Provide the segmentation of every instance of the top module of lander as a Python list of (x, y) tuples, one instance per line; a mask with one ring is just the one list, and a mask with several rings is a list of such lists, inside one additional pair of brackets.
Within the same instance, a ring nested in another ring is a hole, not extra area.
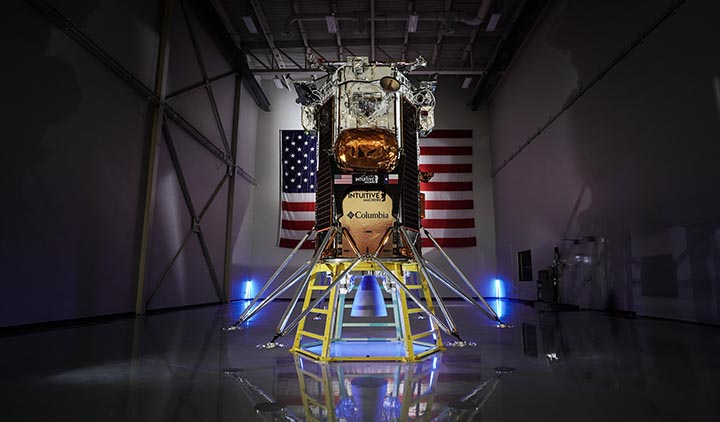
[(415, 232), (420, 229), (422, 201), (419, 185), (420, 179), (430, 175), (421, 175), (418, 169), (418, 135), (428, 134), (434, 126), (434, 81), (424, 82), (415, 87), (405, 74), (426, 64), (422, 57), (411, 63), (370, 63), (367, 57), (349, 57), (346, 62), (318, 63), (329, 74), (317, 81), (294, 81), (302, 109), (302, 122), (304, 129), (317, 131), (319, 136), (318, 167), (316, 189), (316, 244), (320, 245), (324, 232), (333, 227), (334, 237), (323, 252), (323, 258), (353, 258), (359, 254), (374, 254), (379, 257), (411, 257), (411, 250), (401, 242), (398, 228), (403, 227)]

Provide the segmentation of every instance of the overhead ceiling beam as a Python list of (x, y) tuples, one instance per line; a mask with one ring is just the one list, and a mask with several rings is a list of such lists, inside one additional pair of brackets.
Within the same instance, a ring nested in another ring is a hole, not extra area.
[(481, 26), (485, 24), (487, 15), (494, 0), (483, 0), (481, 4), (477, 13), (478, 18), (480, 22), (476, 25), (472, 29), (469, 41), (465, 47), (462, 56), (461, 61), (466, 64), (476, 38)]
[[(327, 60), (309, 44), (307, 33), (304, 27), (303, 21), (297, 19), (296, 23), (298, 27), (301, 37), (303, 45), (305, 49), (305, 62), (307, 66), (307, 58), (311, 53), (315, 53), (325, 61)], [(301, 10), (299, 5), (298, 0), (291, 0), (292, 6), (295, 14), (301, 14)], [(284, 48), (282, 45), (277, 48)], [(277, 47), (277, 40), (276, 45)]]
[[(300, 33), (301, 39), (306, 50), (306, 56), (309, 49), (309, 45), (306, 31), (305, 30), (304, 25), (302, 21), (297, 21), (297, 25)], [(291, 0), (292, 7), (295, 14), (300, 14), (301, 10), (299, 5), (298, 0)]]
[(281, 54), (277, 49), (275, 45), (275, 41), (271, 29), (260, 4), (260, 0), (250, 0), (250, 3), (256, 18), (261, 27), (264, 36), (275, 62), (281, 68), (287, 67)]
[(370, 0), (370, 22), (371, 26), (370, 35), (371, 44), (370, 51), (370, 63), (375, 62), (375, 0)]
[[(412, 36), (412, 44), (416, 46), (432, 46), (436, 44), (437, 37), (433, 36), (420, 36), (416, 34)], [(275, 47), (285, 50), (295, 48), (304, 48), (304, 42), (297, 40), (275, 40)], [(374, 44), (384, 46), (400, 46), (404, 44), (404, 38), (400, 37), (390, 37), (386, 38), (376, 38)], [(244, 51), (268, 50), (268, 46), (265, 42), (253, 41), (247, 41), (242, 43), (242, 47)], [(466, 36), (443, 36), (443, 45), (466, 45), (468, 40)], [(343, 48), (357, 46), (369, 46), (367, 38), (349, 38), (345, 37), (343, 40)], [(329, 39), (313, 40), (311, 48), (321, 48), (334, 47), (337, 45), (335, 40)], [(502, 36), (498, 33), (479, 31), (475, 40), (482, 39), (486, 39), (493, 42)]]
[(261, 87), (255, 79), (245, 58), (245, 55), (240, 45), (240, 39), (219, 0), (213, 0), (209, 2), (202, 0), (190, 0), (194, 9), (203, 22), (213, 38), (227, 58), (238, 70), (242, 78), (243, 83), (248, 90), (256, 105), (265, 111), (270, 111), (270, 102)]
[[(437, 59), (439, 55), (439, 51), (442, 43), (445, 30), (447, 29), (448, 21), (447, 19), (443, 19), (440, 23), (440, 25), (438, 29), (437, 36), (431, 59), (431, 63), (436, 66)], [(450, 11), (452, 7), (452, 0), (445, 0), (444, 6), (444, 10), (446, 13)]]
[(331, 0), (330, 5), (331, 17), (332, 15), (335, 25), (335, 34), (336, 42), (338, 49), (337, 57), (338, 55), (338, 61), (344, 60), (344, 54), (341, 35), (340, 22), (339, 20), (335, 20), (334, 17), (337, 13), (336, 6), (336, 0)]
[[(404, 35), (403, 42), (403, 46), (401, 56), (401, 61), (406, 61), (407, 55), (408, 44), (410, 31), (410, 17), (406, 22)], [(408, 4), (408, 11), (411, 15), (415, 13), (415, 0), (410, 0)]]
[[(460, 68), (421, 68), (409, 72), (409, 74), (414, 75), (482, 75), (486, 72), (482, 69), (473, 69), (462, 67)], [(295, 76), (323, 76), (328, 73), (319, 69), (309, 69), (277, 68), (275, 69), (258, 69), (254, 71), (256, 75), (265, 76), (283, 76), (289, 74)]]

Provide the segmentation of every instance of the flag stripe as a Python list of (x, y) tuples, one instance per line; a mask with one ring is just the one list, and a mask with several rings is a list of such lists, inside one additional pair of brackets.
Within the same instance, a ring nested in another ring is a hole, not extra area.
[(473, 160), (472, 155), (433, 155), (429, 156), (425, 155), (421, 155), (419, 158), (420, 165), (427, 164), (433, 165), (438, 164), (451, 164), (455, 165), (460, 164), (472, 164)]
[[(477, 245), (475, 236), (471, 237), (449, 238), (434, 238), (442, 248), (448, 247), (473, 247)], [(434, 246), (431, 240), (427, 238), (422, 238), (422, 248), (433, 248)]]
[(440, 147), (463, 147), (472, 146), (472, 141), (468, 139), (458, 138), (439, 138), (431, 139), (421, 138), (419, 143), (420, 147), (430, 146), (431, 147), (437, 146)]
[(429, 228), (428, 231), (436, 238), (464, 237), (471, 237), (475, 236), (475, 228)]
[(455, 219), (459, 219), (474, 218), (474, 209), (440, 209), (436, 210), (432, 209), (425, 209), (425, 219), (440, 219), (444, 218)]
[(474, 192), (470, 191), (424, 191), (426, 199), (430, 201), (435, 200), (449, 200), (453, 201), (464, 200), (472, 200), (474, 197)]
[(314, 211), (301, 212), (287, 211), (283, 210), (281, 213), (281, 220), (306, 221), (314, 221), (315, 217)]
[(462, 155), (472, 155), (472, 146), (420, 146), (420, 155), (441, 155), (445, 156)]
[(438, 219), (429, 218), (425, 218), (423, 221), (423, 227), (429, 229), (433, 229), (440, 228), (444, 229), (453, 228), (475, 228), (474, 218), (455, 219), (450, 218)]
[(425, 192), (426, 191), (472, 191), (472, 182), (429, 182), (427, 183), (421, 183), (421, 191)]
[(291, 229), (280, 229), (280, 235), (281, 239), (285, 239), (296, 240), (302, 239), (307, 232), (309, 230), (305, 229), (301, 229), (297, 230)]
[(315, 193), (294, 193), (282, 192), (282, 200), (290, 202), (304, 202), (315, 203)]
[(473, 200), (425, 200), (425, 210), (473, 210)]
[(303, 230), (307, 231), (312, 229), (314, 225), (314, 221), (302, 221), (282, 220), (281, 226), (283, 229), (296, 230)]
[[(301, 239), (293, 239), (281, 238), (279, 244), (280, 247), (285, 248), (293, 248), (297, 245), (300, 240)], [(305, 241), (301, 249), (314, 249), (314, 243), (315, 242), (307, 240), (309, 241)]]
[(420, 170), (425, 172), (442, 173), (472, 173), (472, 164), (420, 164), (419, 166)]
[(294, 211), (299, 212), (308, 211), (314, 213), (315, 209), (315, 202), (292, 202), (282, 201), (282, 210), (287, 211)]
[(464, 182), (468, 181), (468, 182), (473, 180), (473, 173), (434, 173), (430, 181), (431, 182)]
[(448, 138), (457, 138), (472, 139), (472, 130), (461, 130), (449, 129), (450, 130), (441, 129), (433, 130), (433, 131), (425, 137), (420, 139)]

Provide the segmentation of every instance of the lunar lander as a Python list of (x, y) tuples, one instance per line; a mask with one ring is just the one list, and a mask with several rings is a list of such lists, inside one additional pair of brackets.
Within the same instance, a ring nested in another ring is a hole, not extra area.
[[(415, 361), (444, 348), (441, 331), (463, 342), (454, 321), (437, 290), (437, 285), (443, 285), (503, 327), (499, 317), (442, 249), (429, 232), (424, 232), (458, 276), (461, 284), (447, 276), (421, 253), (421, 220), (423, 216), (423, 196), (420, 191), (420, 181), (428, 181), (433, 174), (419, 172), (418, 137), (430, 132), (434, 125), (434, 80), (414, 86), (406, 76), (409, 71), (426, 64), (421, 57), (410, 63), (370, 63), (366, 57), (350, 57), (345, 62), (315, 63), (328, 74), (319, 80), (294, 82), (301, 108), (303, 128), (318, 132), (315, 226), (298, 244), (267, 282), (229, 330), (241, 329), (243, 323), (292, 287), (297, 288), (278, 325), (270, 345), (297, 327), (291, 351), (322, 361), (380, 360), (391, 361)], [(268, 294), (270, 288), (304, 243), (315, 234), (314, 256)], [(309, 314), (324, 316), (324, 323), (315, 324)], [(367, 337), (368, 328), (378, 333), (378, 337)], [(352, 335), (359, 328), (365, 328), (363, 336)], [(292, 318), (298, 303), (302, 303), (300, 313)]]

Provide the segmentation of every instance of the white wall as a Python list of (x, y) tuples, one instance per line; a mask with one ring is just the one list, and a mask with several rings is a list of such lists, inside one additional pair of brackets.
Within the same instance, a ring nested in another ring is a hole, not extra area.
[[(260, 112), (258, 117), (255, 159), (256, 164), (255, 176), (259, 186), (255, 189), (252, 216), (251, 278), (257, 288), (261, 287), (292, 250), (276, 246), (278, 237), (280, 218), (280, 130), (301, 129), (300, 116), (300, 106), (295, 103), (296, 93), (285, 89), (277, 89), (271, 80), (266, 80), (261, 84), (271, 104), (271, 112)], [(289, 275), (312, 256), (312, 250), (300, 250), (293, 261), (282, 274)], [(290, 289), (287, 295), (291, 296), (294, 289)]]
[[(4, 88), (4, 107), (5, 141), (0, 160), (0, 185), (4, 203), (0, 210), (0, 327), (131, 312), (135, 310), (141, 226), (143, 222), (146, 160), (151, 106), (147, 98), (139, 94), (24, 1), (10, 0), (5, 6), (0, 26), (8, 83)], [(161, 2), (142, 0), (90, 2), (59, 0), (50, 2), (102, 48), (146, 85), (153, 88), (159, 39)], [(192, 226), (165, 140), (160, 138), (155, 203), (146, 287), (149, 294)], [(159, 289), (149, 308), (162, 308), (218, 301), (197, 239), (193, 236)], [(196, 212), (200, 211), (227, 170), (225, 165), (170, 121), (169, 125)], [(180, 4), (174, 8), (167, 87), (168, 94), (203, 80), (191, 44)], [(228, 190), (225, 184), (208, 210), (201, 224), (221, 287), (224, 274), (225, 221)], [(221, 149), (220, 132), (204, 88), (170, 100), (171, 105)], [(249, 236), (238, 235), (249, 226), (246, 218), (254, 188), (238, 178), (233, 232), (234, 252), (233, 280), (244, 278), (241, 262), (248, 262)], [(243, 90), (240, 121), (239, 164), (252, 174), (258, 109), (247, 91)], [(210, 78), (232, 69), (190, 7), (186, 7)], [(225, 134), (230, 140), (234, 107), (235, 78), (229, 77), (212, 84)]]
[[(712, 193), (720, 176), (716, 162), (720, 152), (720, 56), (714, 53), (720, 33), (713, 20), (720, 10), (717, 1), (687, 1), (556, 121), (494, 177), (498, 262), (500, 276), (514, 280), (513, 295), (531, 300), (536, 297), (535, 282), (517, 282), (516, 252), (531, 248), (535, 272), (550, 265), (553, 246), (560, 246), (569, 264), (565, 269), (564, 300), (581, 306), (633, 310), (639, 313), (710, 322), (720, 322), (719, 248), (717, 235), (720, 198)], [(499, 166), (602, 69), (667, 9), (671, 2), (578, 1), (553, 2), (513, 62), (489, 106), (494, 167)], [(666, 270), (651, 258), (667, 254), (675, 268)], [(589, 258), (589, 263), (577, 263), (576, 256)], [(563, 239), (584, 239), (577, 244)]]
[[(478, 246), (469, 248), (445, 248), (446, 252), (474, 284), (483, 296), (495, 296), (494, 281), (496, 277), (495, 228), (492, 179), (490, 177), (490, 145), (487, 109), (472, 111), (466, 105), (471, 93), (469, 89), (461, 89), (463, 78), (443, 77), (439, 79), (436, 94), (436, 129), (473, 129), (473, 180), (476, 234)], [(438, 252), (430, 248), (425, 254), (426, 257), (442, 267), (447, 275), (453, 274), (450, 267), (446, 265)], [(449, 296), (449, 292), (443, 295)]]
[[(254, 187), (238, 176), (236, 188), (235, 209), (232, 232), (235, 237), (233, 243), (230, 295), (229, 300), (243, 298), (244, 283), (252, 278), (253, 254), (253, 246), (252, 239), (254, 195), (260, 187)], [(243, 87), (241, 99), (237, 164), (255, 178), (257, 178), (257, 169), (264, 167), (256, 165), (255, 152), (258, 137), (257, 131), (260, 114), (265, 114), (257, 106), (247, 90)]]
[[(295, 103), (296, 93), (277, 89), (271, 81), (264, 81), (263, 87), (272, 105), (271, 113), (259, 113), (258, 120), (256, 158), (256, 175), (259, 185), (255, 192), (252, 223), (252, 279), (258, 289), (292, 250), (276, 247), (279, 223), (280, 174), (279, 167), (279, 130), (300, 128), (300, 106)], [(470, 279), (477, 284), (482, 295), (495, 295), (490, 283), (495, 277), (495, 266), (494, 229), (491, 180), (489, 176), (490, 155), (486, 111), (472, 112), (464, 104), (471, 93), (460, 88), (461, 80), (453, 78), (444, 78), (439, 81), (437, 92), (436, 129), (473, 129), (475, 209), (478, 246), (471, 248), (451, 248), (446, 251)], [(283, 274), (288, 275), (311, 257), (312, 251), (302, 250)], [(448, 275), (452, 270), (445, 265), (437, 252), (430, 251), (425, 255), (441, 266)], [(447, 296), (449, 292), (443, 291), (443, 295)], [(292, 295), (292, 290), (286, 296)]]

